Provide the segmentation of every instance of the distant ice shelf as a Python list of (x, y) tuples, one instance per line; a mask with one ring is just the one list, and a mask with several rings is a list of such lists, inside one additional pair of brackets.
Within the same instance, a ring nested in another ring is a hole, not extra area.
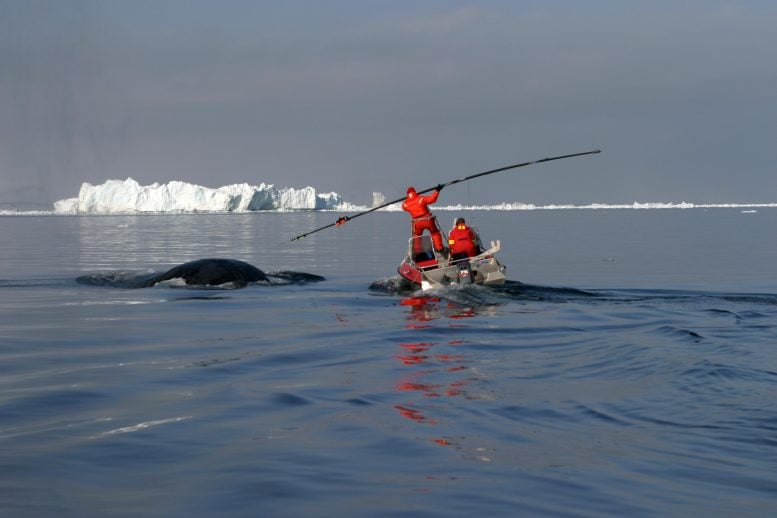
[(231, 212), (345, 209), (349, 207), (336, 192), (318, 194), (315, 188), (309, 186), (300, 189), (290, 188), (278, 188), (270, 184), (250, 185), (246, 183), (226, 185), (215, 189), (179, 181), (141, 185), (131, 177), (124, 180), (109, 180), (100, 185), (82, 184), (78, 197), (60, 200), (54, 203), (54, 212), (60, 214), (116, 214), (141, 213)]

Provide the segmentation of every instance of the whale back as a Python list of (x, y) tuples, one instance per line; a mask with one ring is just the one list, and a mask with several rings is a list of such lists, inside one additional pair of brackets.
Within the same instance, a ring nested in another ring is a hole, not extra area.
[(179, 278), (184, 280), (187, 285), (217, 286), (229, 283), (242, 287), (250, 283), (267, 281), (268, 277), (264, 272), (250, 264), (234, 259), (225, 259), (212, 258), (196, 260), (182, 264), (152, 278), (146, 282), (146, 286), (152, 286), (160, 282)]

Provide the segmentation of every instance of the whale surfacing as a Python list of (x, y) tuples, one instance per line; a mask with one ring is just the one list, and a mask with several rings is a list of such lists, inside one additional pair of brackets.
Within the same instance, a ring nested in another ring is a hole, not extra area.
[(297, 284), (304, 284), (323, 281), (324, 277), (308, 273), (291, 271), (265, 272), (248, 263), (236, 259), (208, 258), (188, 262), (174, 267), (162, 273), (112, 272), (83, 275), (77, 278), (76, 282), (87, 285), (123, 288), (127, 289), (152, 287), (167, 281), (180, 280), (187, 286), (215, 287), (227, 289), (242, 288), (250, 284), (278, 285)]
[(267, 281), (268, 277), (264, 272), (254, 266), (239, 260), (229, 259), (210, 258), (191, 261), (172, 268), (164, 273), (155, 276), (145, 281), (144, 287), (150, 287), (164, 281), (175, 279), (181, 279), (188, 285), (217, 286), (231, 283), (236, 287), (243, 287), (250, 283)]

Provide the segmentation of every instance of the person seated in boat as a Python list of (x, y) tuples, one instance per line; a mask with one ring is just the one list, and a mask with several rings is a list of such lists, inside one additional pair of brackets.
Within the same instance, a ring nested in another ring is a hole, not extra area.
[(435, 203), (437, 200), (440, 192), (444, 187), (441, 183), (435, 189), (433, 194), (427, 196), (419, 195), (413, 186), (408, 187), (406, 199), (402, 204), (402, 208), (410, 214), (412, 218), (412, 236), (414, 239), (414, 246), (416, 254), (420, 252), (417, 245), (420, 245), (420, 237), (426, 229), (428, 230), (432, 238), (434, 249), (439, 253), (447, 253), (440, 230), (435, 217), (429, 210), (428, 205)]
[(466, 223), (464, 218), (460, 217), (456, 219), (455, 224), (449, 233), (449, 238), (448, 243), (450, 248), (452, 261), (459, 260), (475, 256), (481, 253), (480, 241), (476, 232), (470, 227)]

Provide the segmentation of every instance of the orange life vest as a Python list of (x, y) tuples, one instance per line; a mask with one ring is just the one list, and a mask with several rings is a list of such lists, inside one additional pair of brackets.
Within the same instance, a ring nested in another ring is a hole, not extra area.
[(449, 246), (452, 254), (465, 254), (469, 257), (473, 257), (479, 253), (477, 242), (477, 238), (473, 230), (465, 224), (458, 224), (449, 232)]

